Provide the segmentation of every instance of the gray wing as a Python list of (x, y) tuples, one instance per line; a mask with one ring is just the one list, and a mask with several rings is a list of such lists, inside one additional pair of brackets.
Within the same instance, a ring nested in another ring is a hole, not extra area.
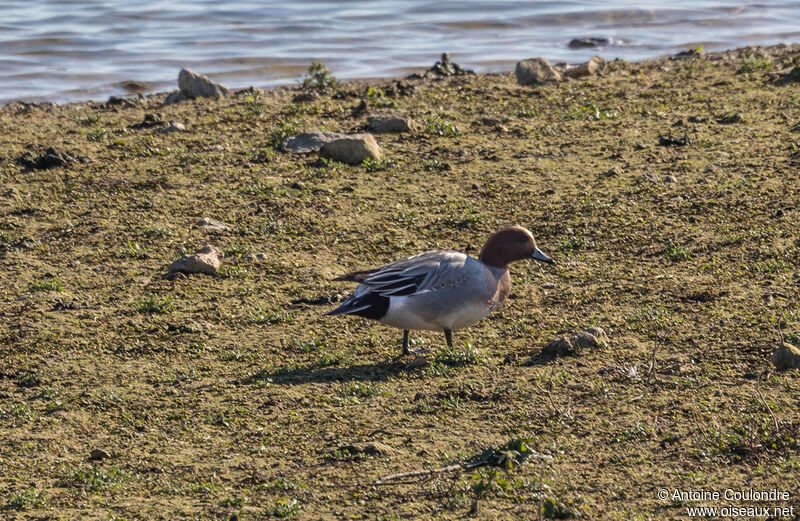
[(360, 281), (362, 285), (358, 288), (356, 293), (367, 291), (387, 297), (392, 296), (403, 296), (423, 293), (454, 285), (465, 279), (471, 265), (468, 261), (469, 257), (459, 252), (440, 250), (435, 250), (422, 253), (384, 266), (368, 273), (363, 273)]

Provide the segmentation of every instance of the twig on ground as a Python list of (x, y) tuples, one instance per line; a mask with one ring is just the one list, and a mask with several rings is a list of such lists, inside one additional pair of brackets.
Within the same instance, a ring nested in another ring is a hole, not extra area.
[[(755, 390), (762, 403), (767, 410), (772, 419), (775, 429), (776, 434), (779, 434), (780, 432), (779, 424), (771, 408), (768, 404), (763, 395), (760, 389), (760, 382), (763, 374), (759, 374), (758, 378), (757, 378)], [(767, 371), (765, 376), (769, 377), (772, 371)]]

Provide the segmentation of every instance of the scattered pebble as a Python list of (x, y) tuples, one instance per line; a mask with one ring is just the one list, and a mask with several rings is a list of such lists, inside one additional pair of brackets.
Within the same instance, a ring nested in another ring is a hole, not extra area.
[(368, 159), (381, 159), (381, 150), (374, 138), (371, 134), (364, 133), (351, 135), (326, 143), (320, 149), (320, 156), (324, 158), (349, 164), (359, 164)]
[(292, 99), (292, 103), (299, 103), (310, 102), (320, 99), (320, 94), (315, 91), (306, 91), (295, 95)]
[(244, 256), (245, 260), (248, 260), (254, 262), (264, 262), (268, 260), (268, 258), (267, 254), (263, 253), (250, 253)]
[(781, 371), (791, 369), (800, 369), (800, 348), (785, 342), (783, 342), (772, 354), (771, 359), (776, 368)]
[(312, 131), (302, 133), (295, 136), (291, 136), (284, 139), (281, 144), (281, 149), (285, 152), (296, 154), (302, 154), (319, 151), (321, 147), (327, 143), (346, 137), (348, 135), (339, 133), (326, 131)]
[(416, 125), (413, 120), (407, 117), (395, 114), (373, 116), (369, 118), (367, 128), (372, 132), (380, 134), (385, 133), (408, 132), (412, 131), (416, 129)]
[(180, 122), (174, 121), (170, 121), (168, 125), (159, 130), (160, 134), (161, 133), (181, 132), (187, 130), (184, 124)]
[(365, 443), (357, 443), (341, 446), (332, 450), (337, 450), (347, 452), (351, 454), (364, 454), (372, 456), (386, 456), (400, 454), (400, 451), (382, 442), (367, 442)]
[(564, 76), (575, 79), (594, 75), (603, 71), (606, 66), (606, 61), (602, 58), (598, 56), (595, 56), (588, 61), (575, 67), (567, 69), (564, 73)]
[(443, 53), (440, 60), (437, 62), (423, 74), (414, 73), (408, 78), (429, 78), (436, 79), (451, 76), (456, 76), (474, 74), (471, 70), (465, 69), (456, 63), (450, 61), (450, 57), (449, 53)]
[(688, 117), (688, 121), (691, 123), (705, 123), (709, 121), (710, 120), (708, 117), (704, 116), (693, 116), (695, 115)]
[(168, 277), (172, 278), (177, 273), (183, 273), (187, 274), (200, 273), (212, 274), (216, 272), (221, 265), (221, 258), (225, 254), (220, 250), (210, 245), (206, 245), (193, 254), (184, 256), (172, 263), (169, 272)]
[(215, 233), (219, 233), (224, 232), (229, 230), (229, 227), (222, 222), (218, 220), (211, 218), (207, 217), (203, 217), (197, 222), (197, 226), (203, 229), (208, 232)]
[(608, 345), (608, 337), (602, 328), (590, 328), (584, 331), (578, 332), (570, 336), (566, 336), (555, 339), (544, 346), (541, 353), (546, 356), (571, 356), (578, 355), (583, 349), (591, 347), (604, 347)]
[(89, 460), (96, 461), (110, 458), (112, 456), (108, 452), (102, 449), (96, 448), (90, 452)]
[(147, 128), (164, 124), (164, 117), (165, 117), (163, 113), (147, 113), (144, 117), (143, 121), (139, 123), (133, 125), (132, 124), (130, 128), (138, 129), (143, 128)]
[(23, 165), (33, 169), (47, 169), (55, 167), (63, 166), (76, 160), (66, 153), (50, 147), (43, 154), (37, 155), (29, 151), (24, 153), (19, 160)]
[(660, 135), (659, 138), (659, 146), (686, 146), (692, 144), (692, 139), (685, 135), (681, 137), (674, 137), (670, 135)]
[(732, 124), (739, 123), (743, 121), (743, 115), (740, 113), (735, 113), (726, 116), (717, 120), (717, 123), (722, 124)]
[(527, 59), (517, 63), (515, 71), (518, 84), (523, 85), (541, 85), (549, 83), (556, 83), (562, 80), (561, 74), (553, 68), (545, 58), (537, 57), (538, 58)]
[(667, 175), (666, 177), (665, 175), (664, 182), (667, 183), (677, 183), (678, 181), (677, 177), (676, 177), (673, 175)]

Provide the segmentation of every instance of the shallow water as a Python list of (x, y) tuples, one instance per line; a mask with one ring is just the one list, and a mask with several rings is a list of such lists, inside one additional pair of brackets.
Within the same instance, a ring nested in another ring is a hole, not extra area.
[[(800, 1), (771, 0), (755, 3), (712, 1), (633, 2), (551, 1), (534, 2), (467, 0), (430, 2), (406, 0), (367, 1), (363, 0), (274, 2), (199, 0), (84, 0), (4, 0), (0, 7), (0, 104), (17, 99), (63, 101), (99, 99), (138, 91), (143, 81), (145, 92), (175, 90), (178, 70), (187, 66), (233, 88), (293, 83), (302, 77), (312, 59), (324, 61), (338, 78), (391, 77), (421, 70), (435, 62), (443, 51), (448, 51), (457, 63), (480, 72), (510, 71), (517, 60), (542, 55), (553, 61), (579, 62), (597, 53), (605, 58), (642, 59), (702, 45), (708, 50), (800, 41)], [(601, 48), (569, 49), (570, 39), (585, 37), (609, 38), (613, 43)]]

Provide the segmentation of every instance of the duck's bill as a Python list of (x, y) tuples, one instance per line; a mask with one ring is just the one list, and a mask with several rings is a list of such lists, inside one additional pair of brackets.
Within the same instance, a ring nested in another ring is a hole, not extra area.
[(555, 263), (555, 261), (547, 255), (544, 253), (537, 247), (538, 248), (535, 248), (533, 253), (531, 257), (536, 260), (548, 263)]

